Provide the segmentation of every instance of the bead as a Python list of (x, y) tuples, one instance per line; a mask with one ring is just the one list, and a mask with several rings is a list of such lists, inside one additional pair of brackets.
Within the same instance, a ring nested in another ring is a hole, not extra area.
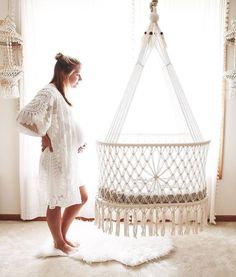
[(157, 22), (159, 18), (158, 14), (154, 13), (151, 13), (150, 18), (151, 22)]

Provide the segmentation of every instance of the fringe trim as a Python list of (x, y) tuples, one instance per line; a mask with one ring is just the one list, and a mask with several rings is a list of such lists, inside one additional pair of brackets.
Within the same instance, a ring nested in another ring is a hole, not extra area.
[(196, 234), (200, 231), (202, 231), (207, 222), (208, 201), (207, 197), (201, 201), (174, 205), (143, 205), (138, 207), (133, 205), (117, 205), (102, 200), (98, 198), (96, 199), (95, 208), (95, 225), (104, 232), (118, 236), (123, 234), (123, 235), (128, 237), (132, 236), (137, 238), (138, 234), (142, 236), (164, 236), (167, 232), (172, 235)]

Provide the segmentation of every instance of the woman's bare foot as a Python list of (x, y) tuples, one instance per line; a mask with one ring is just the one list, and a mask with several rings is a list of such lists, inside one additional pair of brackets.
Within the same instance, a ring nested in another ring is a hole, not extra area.
[(67, 242), (65, 243), (74, 248), (77, 248), (81, 245), (77, 242), (72, 242), (68, 240), (65, 238), (64, 237), (64, 241)]
[(55, 248), (60, 250), (67, 254), (69, 254), (74, 251), (74, 248), (67, 244), (67, 242), (59, 243), (55, 243), (54, 241), (54, 246)]

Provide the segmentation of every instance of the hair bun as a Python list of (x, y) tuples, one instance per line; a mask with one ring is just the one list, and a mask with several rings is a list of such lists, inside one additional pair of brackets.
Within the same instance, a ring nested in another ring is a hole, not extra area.
[(60, 60), (64, 55), (63, 54), (59, 52), (60, 53), (56, 54), (55, 58), (56, 60)]

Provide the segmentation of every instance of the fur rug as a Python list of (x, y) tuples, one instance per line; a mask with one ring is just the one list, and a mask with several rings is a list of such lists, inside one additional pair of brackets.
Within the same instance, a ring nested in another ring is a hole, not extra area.
[(37, 252), (36, 256), (39, 258), (43, 258), (55, 256), (67, 256), (75, 260), (81, 260), (88, 263), (102, 262), (114, 260), (126, 265), (131, 266), (139, 265), (145, 262), (160, 258), (170, 253), (174, 247), (171, 239), (167, 237), (138, 237), (137, 239), (125, 237), (117, 237), (113, 235), (109, 235), (104, 233), (95, 226), (93, 222), (89, 222), (75, 221), (71, 227), (68, 237), (74, 241), (78, 241), (80, 245), (78, 249), (70, 255), (67, 255), (61, 251), (54, 248), (51, 241), (47, 241), (43, 247)]

